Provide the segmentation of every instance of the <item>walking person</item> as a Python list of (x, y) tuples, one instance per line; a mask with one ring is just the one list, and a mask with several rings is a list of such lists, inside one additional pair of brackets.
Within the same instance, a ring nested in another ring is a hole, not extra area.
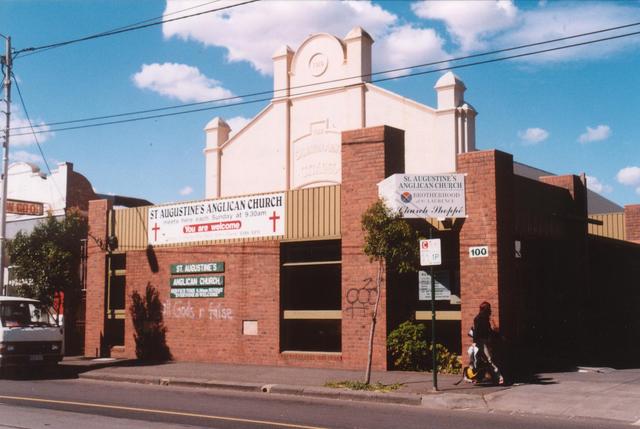
[(504, 380), (499, 369), (493, 361), (490, 341), (492, 336), (494, 336), (498, 333), (492, 322), (491, 315), (491, 304), (485, 301), (480, 304), (479, 311), (474, 319), (473, 328), (473, 341), (478, 351), (473, 357), (473, 366), (477, 369), (477, 353), (483, 353), (493, 370), (494, 376), (494, 380), (498, 382), (498, 384), (503, 384)]

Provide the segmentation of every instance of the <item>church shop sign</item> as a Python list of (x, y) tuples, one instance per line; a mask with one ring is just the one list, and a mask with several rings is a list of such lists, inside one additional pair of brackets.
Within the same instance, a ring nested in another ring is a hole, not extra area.
[(454, 173), (425, 175), (413, 174), (395, 174), (378, 183), (379, 196), (385, 200), (388, 207), (395, 211), (399, 211), (404, 218), (437, 218), (437, 219), (466, 217), (465, 196), (465, 175)]
[(149, 209), (147, 222), (148, 240), (149, 245), (174, 244), (202, 241), (249, 238), (283, 236), (285, 232), (285, 193), (274, 193), (233, 198), (184, 203), (162, 206), (154, 206)]

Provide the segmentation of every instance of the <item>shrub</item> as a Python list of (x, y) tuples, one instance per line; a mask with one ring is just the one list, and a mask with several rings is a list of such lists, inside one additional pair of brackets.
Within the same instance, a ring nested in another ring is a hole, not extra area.
[[(432, 345), (426, 341), (426, 329), (423, 324), (410, 321), (405, 321), (390, 333), (387, 340), (387, 346), (395, 369), (411, 371), (424, 371), (433, 369), (432, 354)], [(460, 372), (461, 366), (457, 355), (448, 351), (442, 344), (436, 344), (439, 364), (438, 367), (439, 372), (444, 373), (455, 374)]]
[(148, 282), (143, 296), (136, 289), (131, 295), (131, 305), (130, 310), (131, 318), (135, 332), (134, 336), (136, 347), (136, 356), (142, 361), (160, 362), (173, 359), (166, 343), (166, 335), (167, 329), (164, 325), (162, 311), (162, 304), (160, 300), (158, 291)]

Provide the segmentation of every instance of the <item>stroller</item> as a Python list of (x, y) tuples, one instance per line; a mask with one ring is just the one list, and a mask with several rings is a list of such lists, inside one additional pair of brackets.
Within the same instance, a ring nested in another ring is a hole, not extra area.
[(498, 368), (493, 364), (489, 360), (483, 351), (474, 343), (468, 348), (469, 361), (469, 365), (463, 368), (463, 379), (464, 381), (476, 384), (486, 384), (499, 385), (504, 384), (504, 379)]

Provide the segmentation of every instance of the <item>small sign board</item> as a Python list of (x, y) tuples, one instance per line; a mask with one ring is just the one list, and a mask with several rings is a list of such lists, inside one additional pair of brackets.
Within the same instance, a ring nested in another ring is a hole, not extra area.
[(394, 211), (399, 211), (404, 218), (466, 218), (465, 191), (465, 175), (458, 173), (444, 173), (427, 175), (415, 174), (395, 174), (390, 176), (378, 183), (378, 195), (385, 200), (388, 207)]
[(170, 298), (219, 298), (224, 297), (224, 287), (188, 287), (184, 288), (180, 287), (181, 288), (171, 288), (170, 293)]
[[(435, 300), (450, 300), (452, 295), (450, 289), (448, 271), (440, 271), (435, 273), (434, 285), (435, 287)], [(419, 300), (424, 301), (431, 301), (431, 275), (426, 271), (419, 271)]]
[(182, 287), (203, 287), (220, 286), (224, 286), (224, 275), (210, 275), (208, 276), (175, 276), (170, 279), (170, 284), (171, 288)]
[(489, 246), (475, 246), (473, 247), (469, 247), (469, 258), (488, 257), (489, 255)]
[(441, 265), (442, 261), (441, 248), (441, 239), (423, 239), (419, 241), (420, 251), (420, 263), (422, 266)]
[(217, 273), (224, 272), (225, 267), (224, 262), (203, 262), (199, 263), (191, 263), (171, 264), (171, 274), (188, 274), (211, 273)]
[(11, 214), (24, 215), (38, 216), (42, 216), (44, 212), (44, 207), (43, 203), (27, 201), (7, 199), (6, 202), (6, 212)]

